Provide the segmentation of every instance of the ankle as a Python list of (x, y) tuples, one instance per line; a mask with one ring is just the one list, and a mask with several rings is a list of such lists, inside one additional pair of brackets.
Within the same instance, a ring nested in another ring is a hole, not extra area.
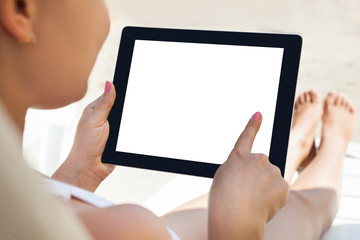
[(336, 156), (341, 157), (345, 156), (346, 151), (348, 143), (349, 142), (340, 137), (336, 137), (332, 136), (330, 137), (322, 136), (321, 141), (319, 148), (319, 153), (325, 151), (332, 152), (332, 156)]
[(339, 148), (339, 147), (346, 148), (350, 140), (349, 138), (344, 136), (340, 133), (335, 130), (328, 129), (328, 130), (322, 132), (321, 143), (321, 144), (325, 143), (330, 144)]

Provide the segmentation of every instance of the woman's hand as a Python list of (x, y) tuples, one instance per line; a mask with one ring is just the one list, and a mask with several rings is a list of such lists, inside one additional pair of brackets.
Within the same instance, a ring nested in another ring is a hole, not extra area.
[(260, 113), (256, 113), (249, 121), (245, 129), (237, 141), (227, 160), (216, 172), (209, 196), (209, 239), (253, 239), (263, 239), (266, 224), (286, 203), (289, 188), (288, 184), (282, 177), (279, 168), (273, 165), (269, 162), (268, 157), (262, 154), (251, 154), (251, 150), (253, 142), (262, 122), (262, 118)]
[(101, 159), (109, 133), (109, 125), (107, 118), (115, 100), (116, 95), (114, 86), (110, 82), (106, 82), (104, 94), (86, 107), (78, 124), (77, 130), (73, 146), (69, 155), (65, 161), (54, 174), (52, 177), (59, 180), (82, 188), (94, 192), (99, 185), (114, 169), (114, 165), (102, 164)]

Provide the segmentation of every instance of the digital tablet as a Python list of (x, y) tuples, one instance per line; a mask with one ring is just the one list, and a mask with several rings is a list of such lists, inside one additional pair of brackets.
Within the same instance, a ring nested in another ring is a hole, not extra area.
[(301, 37), (296, 35), (214, 31), (127, 27), (123, 29), (114, 78), (117, 96), (108, 120), (110, 124), (110, 134), (102, 158), (102, 162), (112, 164), (206, 177), (213, 177), (217, 169), (227, 158), (239, 136), (254, 113), (260, 111), (263, 116), (263, 121), (252, 148), (252, 153), (263, 153), (269, 156), (270, 161), (284, 172), (299, 63), (302, 41)]

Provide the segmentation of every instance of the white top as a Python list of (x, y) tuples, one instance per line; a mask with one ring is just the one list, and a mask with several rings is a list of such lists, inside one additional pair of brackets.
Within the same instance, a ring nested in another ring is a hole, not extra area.
[(65, 202), (70, 200), (71, 198), (72, 197), (78, 199), (96, 207), (103, 208), (114, 206), (115, 206), (115, 204), (105, 199), (98, 196), (97, 196), (91, 192), (72, 185), (68, 184), (52, 179), (48, 178), (43, 178), (44, 181), (51, 192), (60, 199)]
[[(115, 204), (105, 199), (95, 195), (91, 192), (72, 185), (61, 182), (53, 179), (47, 178), (42, 178), (50, 191), (61, 200), (65, 202), (69, 201), (72, 197), (80, 200), (99, 208), (104, 208), (108, 207), (115, 206)], [(171, 229), (167, 228), (169, 233), (173, 240), (181, 240)]]

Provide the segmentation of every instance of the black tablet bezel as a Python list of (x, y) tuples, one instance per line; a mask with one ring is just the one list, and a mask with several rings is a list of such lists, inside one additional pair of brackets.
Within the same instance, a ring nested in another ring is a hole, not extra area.
[(113, 84), (115, 85), (117, 94), (116, 100), (108, 118), (110, 125), (110, 133), (102, 158), (102, 162), (112, 164), (141, 168), (162, 171), (192, 175), (212, 178), (220, 164), (207, 163), (153, 156), (122, 152), (117, 152), (116, 147), (127, 86), (135, 40), (146, 40), (202, 43), (235, 45), (268, 47), (283, 48), (284, 50), (274, 121), (269, 157), (270, 161), (275, 165), (279, 167), (283, 176), (285, 167), (288, 143), (294, 100), (302, 43), (302, 39), (299, 35), (254, 33), (215, 31), (195, 30), (171, 29), (136, 27), (125, 27), (122, 32), (122, 36), (119, 49)]

